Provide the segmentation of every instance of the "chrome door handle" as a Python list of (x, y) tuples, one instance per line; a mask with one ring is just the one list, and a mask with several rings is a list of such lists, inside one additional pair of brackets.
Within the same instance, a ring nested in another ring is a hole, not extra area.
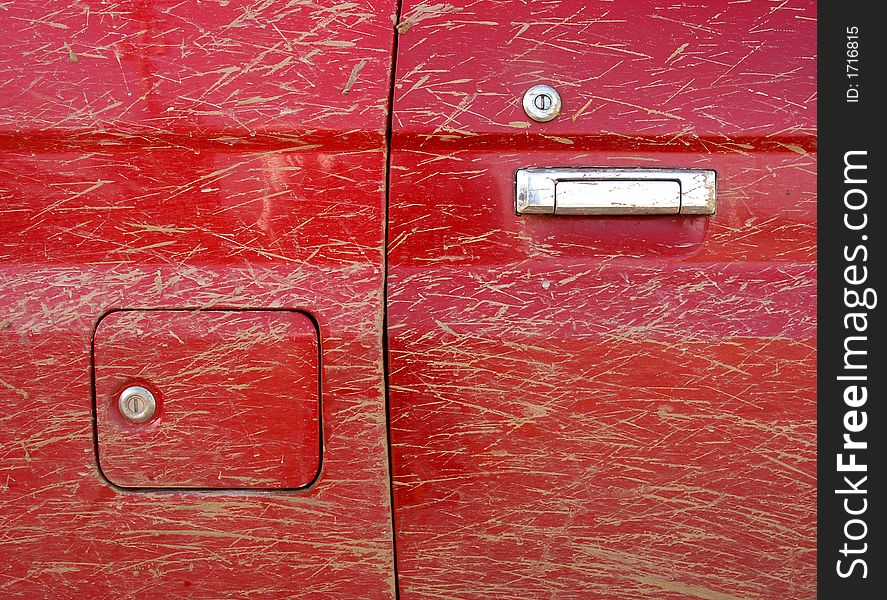
[(671, 215), (678, 214), (713, 215), (716, 207), (716, 173), (712, 170), (691, 169), (605, 168), (536, 168), (519, 169), (516, 174), (515, 206), (517, 214), (596, 215)]

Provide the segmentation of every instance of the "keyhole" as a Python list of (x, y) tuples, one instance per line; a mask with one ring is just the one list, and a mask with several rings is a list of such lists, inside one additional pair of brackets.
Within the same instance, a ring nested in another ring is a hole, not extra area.
[(132, 414), (138, 414), (142, 412), (145, 408), (146, 404), (145, 400), (140, 396), (133, 396), (129, 398), (128, 406), (129, 410)]
[(535, 97), (534, 101), (534, 106), (538, 109), (542, 111), (546, 111), (550, 109), (552, 105), (552, 101), (551, 97), (545, 94), (540, 94)]
[(139, 386), (130, 386), (123, 391), (118, 399), (118, 408), (123, 417), (134, 423), (143, 423), (148, 421), (153, 418), (157, 405), (154, 395), (146, 388)]
[(561, 99), (556, 90), (547, 85), (540, 84), (529, 88), (524, 94), (522, 100), (522, 104), (525, 114), (535, 121), (540, 122), (552, 121), (561, 111)]

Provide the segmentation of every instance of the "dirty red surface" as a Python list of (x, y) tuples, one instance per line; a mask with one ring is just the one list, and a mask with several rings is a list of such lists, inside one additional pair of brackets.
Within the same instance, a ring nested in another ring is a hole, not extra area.
[[(110, 482), (123, 487), (196, 488), (301, 488), (313, 482), (321, 468), (319, 370), (317, 332), (308, 315), (293, 311), (208, 311), (115, 311), (103, 317), (97, 328), (93, 344), (96, 409), (96, 439), (99, 468)], [(118, 406), (121, 393), (132, 385), (147, 388), (154, 396), (158, 407), (148, 422), (134, 423), (126, 419)]]
[[(253, 595), (260, 597), (392, 597), (395, 590), (382, 357), (385, 138), (395, 2), (317, 3), (45, 2), (6, 6), (0, 70), (0, 350), (5, 360), (0, 382), (0, 597), (59, 598)], [(121, 309), (288, 309), (305, 311), (316, 319), (321, 344), (323, 471), (312, 487), (299, 491), (124, 491), (109, 485), (99, 472), (94, 451), (90, 349), (97, 322), (108, 310)]]
[[(540, 3), (404, 4), (397, 62), (389, 214), (389, 319), (391, 419), (399, 584), (402, 598), (800, 598), (815, 596), (815, 5), (791, 0), (777, 3)], [(514, 170), (531, 166), (639, 166), (710, 168), (718, 172), (719, 209), (715, 217), (593, 218), (514, 215)], [(519, 106), (524, 90), (540, 82), (558, 88), (565, 106), (558, 120), (532, 124)]]
[[(815, 592), (815, 5), (810, 1), (671, 3), (508, 2), (438, 3), (404, 1), (395, 33), (396, 2), (65, 2), (47, 1), (10, 4), (0, 55), (0, 350), (5, 358), (0, 388), (0, 596), (61, 598), (253, 595), (263, 597), (393, 597), (395, 590), (393, 535), (402, 598), (811, 598)], [(91, 350), (102, 316), (116, 310), (300, 310), (316, 319), (320, 347), (322, 470), (315, 483), (304, 490), (123, 490), (101, 477), (94, 445), (94, 404), (108, 402), (102, 373), (92, 386)], [(720, 207), (714, 217), (597, 218), (515, 216), (514, 170), (531, 166), (643, 166), (717, 169)], [(394, 482), (389, 480), (383, 354), (387, 105), (395, 34), (399, 36), (392, 125), (387, 268), (390, 414)], [(565, 101), (562, 116), (546, 125), (530, 122), (519, 106), (522, 93), (537, 82), (554, 85)]]

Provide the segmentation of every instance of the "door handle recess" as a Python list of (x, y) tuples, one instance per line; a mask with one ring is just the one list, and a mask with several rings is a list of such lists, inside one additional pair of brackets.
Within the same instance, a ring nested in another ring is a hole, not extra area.
[(688, 169), (527, 168), (516, 171), (515, 205), (517, 214), (596, 215), (673, 215), (677, 214), (712, 215), (716, 208), (716, 174), (714, 170)]

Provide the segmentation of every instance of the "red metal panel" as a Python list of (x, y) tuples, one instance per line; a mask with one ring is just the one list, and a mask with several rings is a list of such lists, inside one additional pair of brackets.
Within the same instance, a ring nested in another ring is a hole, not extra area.
[[(0, 382), (0, 596), (61, 598), (255, 595), (265, 597), (392, 597), (394, 590), (382, 359), (382, 314), (385, 135), (394, 2), (311, 3), (58, 2), (22, 2), (8, 8), (0, 60), (0, 351), (6, 359)], [(119, 309), (299, 309), (316, 317), (322, 351), (323, 470), (315, 484), (303, 491), (134, 492), (116, 489), (101, 478), (94, 457), (90, 363), (91, 339), (101, 315)]]
[[(815, 592), (815, 11), (813, 2), (669, 4), (655, 1), (615, 3), (564, 2), (452, 5), (405, 2), (398, 53), (389, 216), (389, 319), (392, 442), (399, 577), (402, 597), (519, 598), (811, 598)], [(515, 216), (514, 170), (531, 166), (643, 166), (717, 169), (720, 205), (715, 217), (612, 218)], [(551, 83), (563, 96), (564, 114), (547, 124), (531, 124), (519, 104), (524, 90), (537, 83)]]
[[(98, 460), (103, 474), (114, 484), (126, 487), (247, 488), (299, 488), (310, 484), (318, 475), (321, 461), (319, 375), (317, 332), (307, 315), (290, 311), (116, 311), (100, 320), (94, 340), (94, 361)], [(141, 424), (128, 421), (117, 406), (120, 395), (128, 386), (143, 386), (155, 396), (158, 408), (150, 420)]]
[(275, 145), (298, 146), (305, 132), (381, 131), (385, 122), (392, 36), (389, 28), (395, 11), (395, 2), (331, 2), (296, 3), (268, 0), (255, 4), (221, 1), (202, 2), (199, 6), (167, 0), (132, 0), (115, 4), (95, 1), (73, 3), (29, 0), (10, 9), (4, 34), (3, 85), (0, 89), (0, 129), (9, 144), (21, 142), (29, 134), (39, 138), (65, 134), (65, 143), (101, 139), (105, 146), (151, 143), (181, 135), (192, 141), (184, 146), (213, 141), (232, 146), (261, 141)]

